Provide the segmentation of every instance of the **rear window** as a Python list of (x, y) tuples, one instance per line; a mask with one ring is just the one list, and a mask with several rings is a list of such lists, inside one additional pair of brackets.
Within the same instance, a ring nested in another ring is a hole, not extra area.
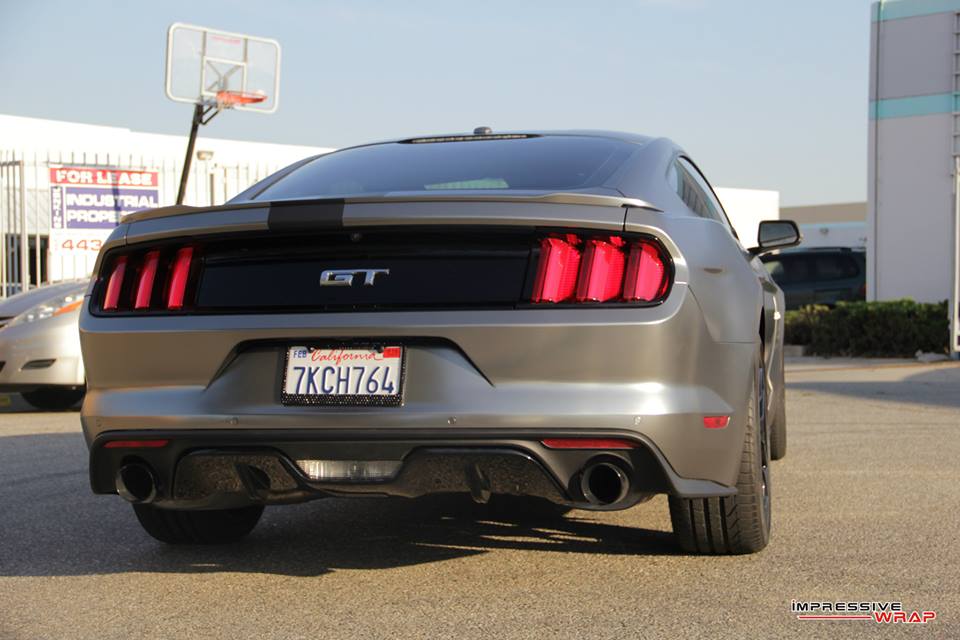
[(839, 280), (853, 278), (858, 276), (860, 271), (856, 263), (853, 258), (845, 255), (818, 255), (816, 258), (816, 271), (818, 279), (823, 280)]
[(477, 140), (460, 142), (392, 143), (347, 149), (319, 157), (294, 170), (258, 194), (255, 199), (266, 200), (376, 194), (392, 192), (425, 192), (479, 190), (574, 190), (600, 186), (620, 167), (636, 146), (630, 143), (612, 139), (570, 136), (537, 136), (507, 140)]

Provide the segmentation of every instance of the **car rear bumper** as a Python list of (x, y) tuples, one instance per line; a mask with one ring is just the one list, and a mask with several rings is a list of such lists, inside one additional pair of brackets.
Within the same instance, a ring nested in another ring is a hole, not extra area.
[[(119, 433), (168, 434), (174, 442), (192, 442), (196, 433), (213, 437), (193, 447), (223, 448), (215, 434), (253, 434), (243, 447), (276, 447), (275, 433), (327, 447), (333, 442), (383, 443), (414, 434), (432, 447), (528, 448), (542, 437), (613, 434), (637, 440), (654, 452), (666, 474), (677, 480), (661, 490), (685, 495), (681, 480), (706, 481), (724, 489), (736, 483), (758, 350), (757, 342), (717, 342), (711, 337), (696, 299), (681, 282), (662, 305), (645, 309), (539, 310), (220, 316), (168, 318), (97, 318), (84, 313), (80, 324), (89, 382), (81, 417), (87, 443), (95, 450), (98, 439)], [(403, 345), (406, 370), (401, 407), (286, 406), (280, 401), (285, 349), (298, 344), (322, 345), (340, 339)], [(729, 416), (727, 428), (706, 429), (704, 416)], [(556, 482), (567, 482), (572, 474), (556, 472)], [(471, 441), (477, 433), (484, 434), (480, 443)]]
[[(541, 497), (556, 503), (597, 510), (626, 508), (656, 493), (696, 497), (733, 495), (736, 489), (710, 481), (684, 478), (678, 475), (651, 441), (634, 433), (609, 431), (600, 435), (631, 443), (627, 449), (551, 449), (541, 442), (557, 433), (535, 430), (516, 431), (508, 437), (494, 431), (470, 430), (454, 438), (440, 430), (373, 431), (366, 433), (311, 430), (244, 430), (202, 431), (110, 431), (96, 438), (90, 450), (91, 486), (97, 494), (117, 493), (118, 470), (131, 463), (146, 466), (155, 477), (156, 491), (149, 501), (162, 507), (185, 509), (227, 508), (252, 504), (284, 504), (328, 497), (398, 496), (416, 497), (428, 494), (466, 492), (483, 501), (493, 493)], [(325, 480), (311, 479), (297, 463), (303, 460), (370, 460), (399, 462), (399, 470), (387, 478), (374, 481)], [(630, 485), (623, 498), (610, 505), (590, 504), (580, 485), (585, 467), (598, 462), (609, 462), (624, 470)], [(110, 448), (106, 443), (130, 440), (166, 441), (163, 446), (147, 448)], [(593, 430), (561, 434), (563, 438), (601, 437)]]

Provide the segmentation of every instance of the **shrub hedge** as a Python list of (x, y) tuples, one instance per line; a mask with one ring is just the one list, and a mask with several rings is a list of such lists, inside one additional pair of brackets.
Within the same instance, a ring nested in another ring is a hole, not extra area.
[(909, 299), (893, 301), (871, 302), (839, 302), (834, 308), (818, 305), (807, 306), (795, 311), (787, 311), (785, 317), (785, 343), (806, 345), (808, 353), (827, 356), (913, 357), (917, 351), (944, 353), (949, 352), (949, 325), (946, 301), (939, 303), (917, 303)]

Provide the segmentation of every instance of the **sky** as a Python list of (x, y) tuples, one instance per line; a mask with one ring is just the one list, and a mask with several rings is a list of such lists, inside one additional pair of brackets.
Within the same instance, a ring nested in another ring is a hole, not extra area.
[(203, 130), (202, 136), (333, 147), (414, 135), (468, 131), (483, 124), (498, 130), (553, 129), (607, 129), (670, 137), (686, 149), (716, 186), (780, 190), (782, 206), (859, 201), (866, 199), (869, 27), (869, 0), (594, 0), (432, 1), (320, 0), (208, 0), (116, 1), (0, 0), (0, 113), (124, 127), (140, 131), (187, 135), (193, 107), (166, 99), (163, 89), (166, 30), (175, 21), (276, 38), (283, 48), (279, 110), (274, 114), (223, 113)]

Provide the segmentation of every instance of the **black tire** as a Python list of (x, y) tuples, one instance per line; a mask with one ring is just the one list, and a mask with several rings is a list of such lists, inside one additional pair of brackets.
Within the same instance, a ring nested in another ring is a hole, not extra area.
[(26, 401), (37, 409), (44, 411), (65, 411), (73, 407), (83, 399), (85, 392), (85, 387), (41, 387), (21, 394)]
[(251, 532), (257, 524), (265, 508), (259, 505), (230, 509), (196, 511), (162, 509), (150, 504), (134, 504), (133, 508), (137, 518), (145, 531), (159, 541), (170, 544), (223, 544), (237, 541)]
[(669, 506), (673, 528), (682, 549), (688, 553), (709, 554), (741, 554), (758, 552), (768, 544), (770, 533), (770, 497), (768, 433), (759, 427), (759, 403), (763, 401), (762, 372), (758, 366), (754, 387), (749, 400), (746, 431), (737, 486), (738, 492), (736, 496), (687, 499), (669, 496)]
[(787, 450), (786, 414), (785, 401), (785, 384), (781, 376), (780, 383), (776, 392), (776, 406), (772, 423), (770, 426), (770, 456), (772, 460), (779, 460), (785, 457)]

